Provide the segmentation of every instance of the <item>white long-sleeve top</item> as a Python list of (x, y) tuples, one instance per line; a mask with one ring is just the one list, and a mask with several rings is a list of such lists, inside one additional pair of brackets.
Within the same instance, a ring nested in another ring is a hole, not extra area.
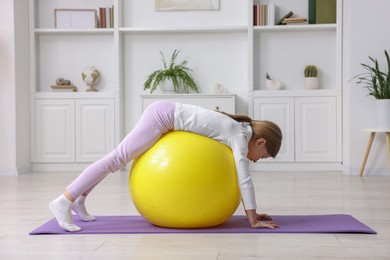
[(236, 167), (239, 188), (243, 204), (246, 210), (256, 209), (255, 193), (253, 183), (249, 171), (249, 161), (247, 157), (248, 151), (248, 144), (252, 134), (252, 130), (248, 123), (244, 123), (238, 122), (229, 117), (215, 111), (204, 109), (204, 108), (188, 104), (176, 103), (176, 106), (174, 118), (174, 129), (176, 130), (187, 131), (211, 138), (227, 145), (232, 149)]

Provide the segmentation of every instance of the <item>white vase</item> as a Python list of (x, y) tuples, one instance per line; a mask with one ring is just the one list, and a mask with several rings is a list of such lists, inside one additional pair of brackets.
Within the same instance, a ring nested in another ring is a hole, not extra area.
[(176, 92), (174, 88), (173, 82), (170, 80), (162, 80), (164, 81), (160, 82), (159, 87), (162, 92), (168, 94), (176, 93)]
[(318, 78), (316, 77), (305, 77), (304, 80), (304, 88), (308, 90), (314, 89), (318, 89)]
[(377, 128), (388, 129), (390, 129), (390, 99), (378, 99), (376, 100), (375, 101), (376, 117), (377, 121)]

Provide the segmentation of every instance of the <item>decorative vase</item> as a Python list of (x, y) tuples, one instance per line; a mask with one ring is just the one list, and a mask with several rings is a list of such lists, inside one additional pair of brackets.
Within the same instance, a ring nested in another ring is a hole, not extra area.
[(314, 89), (318, 89), (318, 77), (305, 77), (304, 80), (304, 88), (308, 90)]
[(266, 79), (266, 85), (269, 90), (280, 90), (282, 87), (282, 82), (279, 80), (272, 80)]
[(376, 115), (377, 123), (377, 128), (388, 129), (390, 129), (390, 99), (376, 99), (375, 102)]
[(175, 91), (174, 86), (172, 80), (170, 80), (166, 79), (166, 80), (161, 81), (159, 85), (160, 90), (164, 93), (169, 94), (177, 93), (177, 91)]

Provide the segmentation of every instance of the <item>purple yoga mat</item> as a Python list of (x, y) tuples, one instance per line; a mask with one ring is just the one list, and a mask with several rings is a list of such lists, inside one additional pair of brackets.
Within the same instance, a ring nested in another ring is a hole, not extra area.
[(75, 223), (84, 229), (79, 232), (67, 232), (62, 230), (58, 225), (55, 219), (49, 221), (29, 233), (31, 235), (56, 234), (133, 234), (172, 233), (355, 233), (376, 234), (376, 232), (350, 215), (340, 214), (334, 214), (332, 215), (303, 215), (281, 216), (272, 216), (273, 220), (281, 226), (276, 229), (254, 229), (249, 227), (246, 216), (233, 215), (228, 221), (221, 225), (209, 228), (191, 229), (181, 229), (163, 228), (155, 226), (146, 221), (142, 216), (96, 216), (97, 220), (93, 222), (83, 222), (75, 216)]

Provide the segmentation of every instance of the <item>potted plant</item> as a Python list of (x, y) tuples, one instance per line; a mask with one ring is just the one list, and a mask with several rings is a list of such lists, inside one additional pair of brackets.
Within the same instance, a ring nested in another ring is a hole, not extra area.
[(318, 71), (316, 66), (314, 65), (307, 65), (304, 70), (304, 88), (307, 89), (317, 89), (318, 87)]
[[(180, 50), (175, 49), (171, 57), (169, 64), (167, 64), (164, 54), (160, 51), (161, 56), (163, 64), (163, 69), (156, 70), (150, 74), (144, 84), (144, 90), (150, 89), (150, 93), (154, 92), (159, 85), (163, 92), (177, 93), (182, 87), (187, 94), (191, 90), (197, 93), (199, 93), (197, 84), (196, 84), (191, 75), (192, 70), (187, 65), (187, 61), (185, 60), (178, 64), (176, 62), (177, 57), (180, 52)], [(168, 87), (170, 84), (171, 88)]]
[(360, 74), (356, 76), (358, 79), (357, 83), (362, 85), (369, 90), (369, 95), (375, 98), (375, 103), (377, 118), (377, 127), (382, 128), (390, 128), (390, 66), (390, 62), (389, 55), (385, 49), (385, 52), (387, 72), (381, 69), (379, 65), (378, 60), (373, 58), (369, 56), (369, 58), (373, 64), (371, 65), (360, 63), (367, 72)]

